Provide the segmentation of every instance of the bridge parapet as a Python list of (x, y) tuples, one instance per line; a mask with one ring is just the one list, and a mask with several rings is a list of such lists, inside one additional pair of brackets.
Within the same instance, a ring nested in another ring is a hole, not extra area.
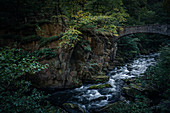
[(124, 29), (119, 31), (119, 36), (118, 37), (126, 36), (126, 35), (138, 33), (152, 33), (161, 34), (165, 35), (170, 36), (170, 25), (166, 24), (163, 25), (159, 24), (152, 24), (154, 25), (150, 25), (138, 26), (132, 26), (124, 27), (122, 28)]

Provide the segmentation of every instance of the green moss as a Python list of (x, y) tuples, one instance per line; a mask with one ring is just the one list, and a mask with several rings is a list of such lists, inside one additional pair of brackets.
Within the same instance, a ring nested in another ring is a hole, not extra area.
[(23, 37), (21, 40), (22, 45), (23, 44), (33, 42), (33, 41), (37, 41), (42, 39), (44, 38), (37, 35), (30, 35), (32, 36)]
[(39, 25), (52, 23), (50, 20), (45, 19), (43, 20), (41, 20), (36, 23)]
[(41, 41), (39, 48), (44, 46), (47, 45), (47, 44), (52, 42), (55, 41), (59, 40), (63, 35), (62, 33), (57, 36), (53, 36), (48, 38), (43, 38)]
[(98, 112), (107, 113), (152, 113), (151, 110), (145, 102), (130, 102), (129, 104), (124, 102), (118, 101), (120, 102), (118, 102), (111, 104), (110, 104), (98, 111)]
[(105, 88), (109, 88), (113, 87), (109, 84), (102, 84), (100, 85), (94, 85), (89, 87), (88, 89), (97, 89)]
[(53, 58), (57, 56), (57, 53), (53, 50), (55, 49), (45, 48), (41, 50), (37, 50), (32, 53), (32, 55), (37, 57), (41, 59), (49, 59)]
[(109, 76), (95, 76), (94, 78), (96, 83), (103, 82), (103, 83), (109, 80)]
[(76, 104), (68, 103), (64, 103), (63, 105), (64, 109), (68, 111), (70, 113), (85, 113), (84, 109), (82, 108)]

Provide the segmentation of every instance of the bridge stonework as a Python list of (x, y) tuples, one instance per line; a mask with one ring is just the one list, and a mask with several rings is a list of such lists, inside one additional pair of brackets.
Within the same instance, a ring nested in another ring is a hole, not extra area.
[(170, 25), (166, 24), (162, 25), (158, 24), (152, 24), (154, 25), (149, 25), (137, 26), (123, 27), (123, 30), (119, 30), (118, 34), (119, 34), (118, 38), (124, 36), (131, 34), (140, 33), (153, 33), (165, 35), (170, 36)]

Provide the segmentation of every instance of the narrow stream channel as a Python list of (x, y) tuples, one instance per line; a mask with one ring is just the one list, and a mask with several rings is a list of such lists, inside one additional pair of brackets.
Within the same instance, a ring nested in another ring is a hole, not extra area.
[(160, 55), (158, 53), (147, 55), (140, 55), (140, 56), (129, 63), (123, 66), (119, 69), (116, 68), (107, 75), (108, 77), (109, 75), (109, 81), (105, 83), (111, 84), (112, 88), (93, 89), (87, 89), (91, 86), (97, 84), (92, 84), (84, 85), (79, 88), (78, 88), (71, 90), (57, 91), (57, 92), (52, 94), (51, 98), (53, 103), (58, 103), (56, 104), (61, 105), (64, 103), (73, 103), (78, 105), (85, 109), (87, 113), (93, 110), (94, 109), (98, 109), (107, 105), (107, 104), (115, 102), (121, 99), (121, 88), (123, 84), (123, 83), (122, 79), (133, 78), (133, 77), (142, 76), (142, 72), (143, 74), (149, 66), (154, 65), (156, 64), (155, 58)]

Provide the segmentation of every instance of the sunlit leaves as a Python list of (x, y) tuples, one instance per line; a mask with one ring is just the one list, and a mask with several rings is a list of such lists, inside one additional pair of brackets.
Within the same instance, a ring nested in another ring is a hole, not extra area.
[(80, 38), (82, 38), (81, 35), (82, 33), (74, 28), (75, 27), (70, 27), (63, 35), (61, 38), (62, 41), (60, 43), (60, 47), (66, 47), (64, 48), (70, 47), (74, 47), (74, 44), (76, 44), (76, 42), (80, 41)]

